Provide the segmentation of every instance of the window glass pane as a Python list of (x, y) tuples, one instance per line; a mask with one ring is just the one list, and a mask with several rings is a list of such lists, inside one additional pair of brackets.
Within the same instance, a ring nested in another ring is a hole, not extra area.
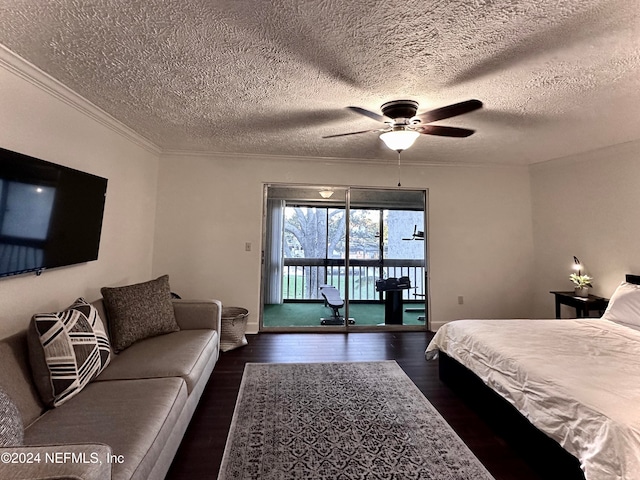
[(380, 246), (379, 242), (380, 236), (380, 210), (351, 209), (350, 214), (350, 259), (355, 260), (376, 259), (380, 259)]
[(420, 211), (389, 210), (385, 212), (386, 237), (385, 235), (385, 258), (390, 259), (422, 259), (424, 256), (424, 213)]
[(296, 206), (290, 205), (285, 208), (284, 235), (284, 259), (292, 259), (287, 261), (287, 275), (283, 278), (284, 298), (316, 299), (320, 298), (319, 287), (324, 284), (329, 283), (339, 288), (344, 284), (344, 268), (342, 264), (345, 258), (345, 208), (334, 208), (307, 206)]
[(384, 249), (386, 262), (385, 275), (390, 277), (408, 276), (413, 290), (404, 292), (406, 299), (419, 299), (424, 298), (424, 260), (425, 250), (424, 215), (423, 211), (390, 210), (385, 212), (385, 226), (387, 230)]
[(328, 211), (329, 222), (328, 235), (328, 258), (335, 259), (345, 259), (345, 209), (330, 208)]
[(327, 246), (327, 208), (291, 206), (285, 207), (284, 258), (326, 258)]

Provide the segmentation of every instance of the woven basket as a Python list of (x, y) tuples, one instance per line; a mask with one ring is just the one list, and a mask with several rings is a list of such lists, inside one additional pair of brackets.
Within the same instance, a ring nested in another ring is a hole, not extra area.
[(247, 320), (249, 313), (247, 309), (239, 307), (223, 307), (221, 317), (221, 332), (220, 349), (224, 352), (249, 344), (245, 335)]

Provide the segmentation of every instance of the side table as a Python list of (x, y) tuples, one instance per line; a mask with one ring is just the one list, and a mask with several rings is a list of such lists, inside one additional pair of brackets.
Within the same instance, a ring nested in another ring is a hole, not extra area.
[(561, 318), (561, 305), (566, 305), (575, 308), (576, 314), (576, 318), (583, 318), (588, 317), (590, 311), (598, 311), (602, 317), (602, 315), (608, 305), (609, 299), (589, 294), (588, 297), (579, 297), (574, 295), (574, 292), (568, 291), (551, 291), (550, 293), (555, 294), (555, 314), (557, 319)]

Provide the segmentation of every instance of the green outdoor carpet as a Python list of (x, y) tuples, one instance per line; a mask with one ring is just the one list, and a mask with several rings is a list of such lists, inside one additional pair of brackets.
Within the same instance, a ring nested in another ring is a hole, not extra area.
[[(329, 318), (332, 314), (332, 310), (321, 303), (285, 303), (281, 304), (269, 304), (264, 306), (263, 323), (264, 327), (293, 327), (320, 326), (320, 318)], [(384, 304), (368, 304), (352, 303), (349, 309), (349, 317), (354, 319), (357, 325), (378, 325), (384, 323)], [(424, 321), (419, 321), (417, 317), (425, 315), (423, 311), (419, 312), (403, 312), (403, 325), (424, 325)], [(405, 308), (421, 307), (421, 304), (405, 304)], [(344, 314), (344, 308), (339, 312)]]

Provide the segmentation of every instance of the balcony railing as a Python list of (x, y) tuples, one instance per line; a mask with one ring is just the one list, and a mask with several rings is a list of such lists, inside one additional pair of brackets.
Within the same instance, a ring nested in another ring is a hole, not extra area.
[(404, 259), (366, 260), (351, 260), (349, 264), (349, 274), (347, 278), (344, 259), (326, 259), (286, 258), (284, 262), (283, 283), (283, 300), (312, 300), (321, 298), (319, 288), (322, 284), (330, 284), (337, 288), (343, 296), (348, 282), (349, 292), (349, 300), (382, 300), (381, 294), (375, 290), (375, 281), (381, 278), (386, 278), (406, 276), (410, 278), (412, 288), (403, 292), (404, 298), (408, 300), (423, 300), (425, 293), (424, 279), (425, 275), (424, 263), (422, 260)]

